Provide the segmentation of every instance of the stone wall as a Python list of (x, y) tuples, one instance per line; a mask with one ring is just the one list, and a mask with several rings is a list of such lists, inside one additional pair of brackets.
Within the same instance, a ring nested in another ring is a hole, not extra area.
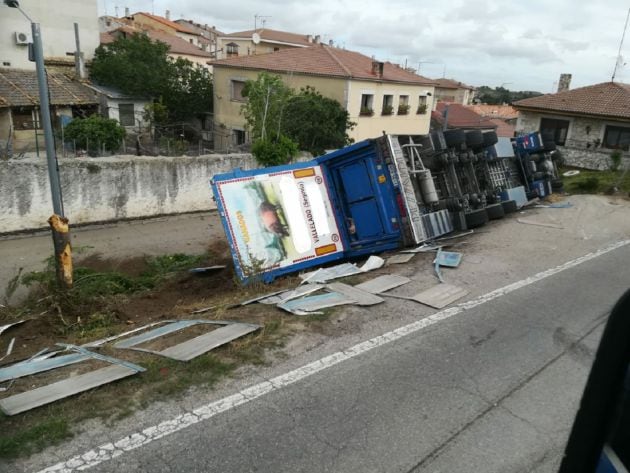
[[(60, 159), (59, 164), (65, 212), (72, 224), (80, 224), (204, 210), (216, 208), (209, 185), (209, 180), (213, 175), (237, 168), (250, 169), (256, 166), (251, 154), (233, 154), (229, 155), (209, 155), (197, 157), (152, 157), (120, 156), (105, 158), (78, 158)], [(44, 159), (28, 158), (18, 160), (0, 161), (0, 234), (48, 227), (46, 221), (52, 213), (52, 207), (47, 167)]]
[[(610, 157), (612, 150), (592, 149), (565, 147), (558, 147), (562, 154), (566, 165), (585, 169), (600, 170), (609, 170), (612, 162)], [(630, 169), (630, 156), (628, 152), (624, 152), (622, 158), (620, 169)]]

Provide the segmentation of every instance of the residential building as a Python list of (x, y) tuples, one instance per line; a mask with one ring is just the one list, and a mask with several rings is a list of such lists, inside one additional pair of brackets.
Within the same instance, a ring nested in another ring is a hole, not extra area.
[[(222, 150), (248, 141), (241, 109), (246, 100), (241, 94), (246, 80), (255, 80), (260, 73), (265, 71), (279, 75), (287, 85), (296, 90), (308, 86), (313, 87), (323, 95), (338, 101), (349, 113), (350, 119), (357, 125), (347, 133), (356, 141), (379, 136), (384, 132), (395, 134), (421, 134), (429, 132), (430, 112), (433, 107), (434, 84), (431, 80), (407, 71), (388, 62), (379, 62), (359, 53), (320, 44), (302, 48), (290, 48), (268, 54), (235, 57), (213, 62), (214, 72), (213, 76), (215, 99), (214, 108), (215, 132), (215, 149)], [(229, 141), (223, 140), (223, 136), (227, 136)]]
[(208, 52), (212, 53), (216, 56), (219, 45), (219, 37), (224, 35), (222, 31), (217, 30), (215, 26), (209, 26), (206, 24), (202, 25), (191, 20), (178, 19), (174, 21), (179, 24), (187, 27), (195, 31), (199, 34), (199, 44), (201, 48)]
[(442, 78), (434, 80), (435, 84), (435, 100), (438, 101), (452, 103), (458, 103), (464, 105), (469, 105), (473, 102), (475, 88), (458, 81), (451, 79)]
[(224, 34), (219, 37), (220, 50), (218, 51), (217, 58), (219, 59), (237, 56), (244, 56), (271, 53), (290, 48), (305, 48), (320, 43), (320, 35), (306, 35), (263, 28)]
[(552, 134), (557, 144), (564, 148), (566, 156), (577, 161), (591, 161), (599, 163), (597, 167), (602, 167), (608, 160), (611, 150), (628, 151), (630, 146), (630, 84), (615, 82), (606, 82), (569, 90), (566, 78), (563, 91), (520, 100), (511, 104), (519, 113), (516, 128), (518, 132), (540, 131)]
[[(17, 152), (43, 149), (43, 133), (40, 123), (38, 86), (36, 72), (32, 70), (0, 69), (0, 150)], [(51, 116), (54, 128), (60, 132), (62, 124), (75, 117), (85, 117), (97, 112), (99, 103), (95, 92), (84, 84), (64, 74), (48, 71), (48, 85), (50, 92)]]
[(108, 44), (112, 42), (119, 36), (126, 36), (140, 33), (145, 34), (152, 40), (161, 42), (167, 44), (169, 47), (168, 55), (174, 59), (181, 58), (186, 59), (194, 63), (211, 70), (209, 62), (211, 59), (211, 53), (207, 52), (177, 36), (158, 30), (151, 29), (143, 30), (130, 26), (124, 26), (112, 31), (100, 34), (101, 44)]
[(167, 10), (164, 17), (144, 12), (139, 12), (132, 14), (127, 17), (131, 21), (130, 25), (143, 30), (153, 30), (176, 36), (197, 47), (202, 49), (201, 35), (194, 29), (186, 25), (170, 20), (170, 12)]
[[(78, 23), (81, 47), (84, 59), (88, 60), (92, 58), (95, 50), (99, 43), (97, 0), (58, 0), (54, 1), (21, 0), (20, 4), (22, 9), (35, 21), (40, 23), (41, 29), (44, 56), (46, 60), (54, 59), (58, 61), (62, 60), (72, 65), (75, 60), (67, 55), (74, 52), (76, 48), (74, 28), (74, 23)], [(35, 70), (35, 63), (28, 60), (28, 43), (32, 42), (30, 22), (15, 8), (9, 8), (3, 5), (0, 19), (0, 69), (18, 69)]]
[(151, 102), (150, 98), (145, 97), (131, 96), (122, 92), (115, 88), (92, 84), (86, 85), (97, 93), (99, 99), (100, 113), (105, 117), (117, 120), (123, 126), (127, 129), (139, 132), (148, 125), (144, 117), (145, 113), (145, 106)]
[(432, 128), (435, 130), (441, 130), (445, 128), (456, 128), (468, 130), (472, 130), (493, 131), (497, 129), (497, 125), (491, 119), (483, 117), (472, 109), (459, 103), (437, 102), (436, 107), (431, 116)]
[(499, 105), (475, 104), (468, 107), (483, 117), (487, 118), (498, 126), (496, 132), (499, 137), (515, 137), (516, 124), (518, 113), (511, 105)]

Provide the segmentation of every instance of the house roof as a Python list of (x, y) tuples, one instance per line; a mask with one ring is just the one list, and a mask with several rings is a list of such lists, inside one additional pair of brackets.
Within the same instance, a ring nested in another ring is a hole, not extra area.
[(470, 86), (458, 81), (452, 79), (442, 78), (434, 79), (437, 88), (456, 89), (462, 89), (474, 90), (474, 87)]
[(216, 35), (221, 36), (225, 35), (225, 33), (217, 30), (215, 26), (202, 25), (191, 20), (179, 19), (174, 21), (181, 25), (183, 25), (194, 30), (199, 33), (202, 31), (215, 33)]
[(275, 72), (292, 73), (363, 80), (406, 83), (432, 86), (434, 81), (407, 71), (389, 62), (383, 63), (383, 73), (382, 78), (372, 72), (373, 60), (365, 55), (355, 52), (319, 44), (304, 48), (291, 48), (268, 54), (243, 56), (235, 57), (211, 62), (214, 67), (263, 70)]
[(142, 15), (147, 17), (155, 21), (171, 28), (179, 32), (198, 35), (198, 33), (187, 25), (183, 25), (174, 21), (169, 20), (163, 17), (155, 15), (145, 12), (138, 12), (131, 15), (133, 19), (136, 15)]
[(489, 128), (496, 129), (497, 125), (491, 120), (480, 115), (473, 110), (461, 104), (453, 103), (438, 102), (436, 108), (432, 113), (431, 118), (441, 125), (444, 121), (444, 113), (448, 106), (448, 127), (453, 128), (482, 129), (487, 129)]
[(470, 105), (469, 107), (482, 116), (490, 118), (512, 119), (516, 119), (518, 116), (518, 111), (510, 105), (494, 105), (480, 104)]
[(126, 99), (141, 100), (150, 100), (149, 98), (136, 95), (130, 95), (123, 92), (119, 89), (114, 87), (109, 86), (105, 86), (98, 84), (89, 83), (85, 85), (98, 93), (112, 99), (121, 99), (128, 100)]
[(299, 34), (288, 32), (264, 28), (265, 29), (248, 30), (221, 35), (225, 38), (234, 38), (251, 39), (253, 34), (257, 33), (260, 37), (262, 41), (267, 41), (284, 43), (288, 43), (301, 46), (313, 46), (313, 40), (309, 41), (307, 35)]
[[(0, 106), (8, 107), (31, 106), (39, 104), (39, 93), (36, 70), (2, 69), (0, 73)], [(95, 92), (83, 84), (61, 73), (48, 71), (48, 82), (50, 93), (50, 101), (52, 105), (80, 105), (97, 104), (98, 102)]]
[(496, 131), (498, 137), (502, 137), (513, 138), (515, 135), (516, 126), (508, 123), (504, 120), (500, 118), (490, 118), (489, 120), (497, 126)]
[(114, 41), (116, 37), (116, 33), (119, 32), (126, 34), (144, 33), (153, 41), (159, 41), (169, 46), (169, 53), (176, 54), (180, 54), (210, 58), (212, 55), (196, 46), (181, 38), (171, 34), (156, 30), (150, 29), (144, 30), (130, 26), (123, 26), (110, 32), (100, 34), (101, 44), (108, 44)]
[(625, 118), (630, 118), (630, 85), (617, 82), (606, 82), (576, 89), (519, 100), (511, 104), (518, 110), (533, 110), (549, 111), (573, 114)]

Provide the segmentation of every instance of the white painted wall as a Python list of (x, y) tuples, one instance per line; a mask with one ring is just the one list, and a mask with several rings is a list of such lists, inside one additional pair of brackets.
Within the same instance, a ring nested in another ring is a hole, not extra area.
[(126, 127), (129, 128), (143, 128), (147, 124), (144, 119), (144, 107), (148, 102), (145, 100), (117, 99), (113, 99), (105, 96), (105, 103), (101, 105), (102, 109), (106, 113), (108, 118), (114, 119), (120, 122), (119, 111), (119, 105), (132, 103), (134, 106), (134, 111), (135, 123), (133, 127)]
[[(149, 157), (121, 156), (106, 158), (76, 158), (59, 160), (65, 211), (72, 224), (80, 224), (204, 210), (216, 208), (209, 185), (210, 178), (215, 174), (227, 172), (235, 168), (251, 169), (256, 166), (250, 153), (227, 155), (209, 155), (197, 157)], [(0, 234), (47, 227), (46, 221), (52, 213), (49, 183), (45, 159), (27, 158), (18, 160), (0, 161)]]
[[(94, 51), (99, 44), (99, 30), (97, 6), (97, 0), (20, 0), (21, 7), (30, 17), (35, 22), (41, 23), (44, 57), (63, 57), (67, 59), (66, 52), (75, 51), (74, 22), (78, 22), (82, 50), (87, 61), (93, 57)], [(0, 1), (0, 67), (7, 67), (25, 69), (35, 69), (34, 63), (28, 61), (28, 55), (27, 46), (15, 45), (15, 31), (31, 33), (31, 26), (27, 19), (23, 17), (17, 9), (7, 7), (4, 3)], [(9, 62), (10, 66), (4, 66), (3, 62)]]

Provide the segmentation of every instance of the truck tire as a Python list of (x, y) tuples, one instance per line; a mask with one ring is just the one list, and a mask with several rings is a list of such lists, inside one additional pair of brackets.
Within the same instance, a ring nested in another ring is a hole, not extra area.
[(542, 142), (544, 150), (547, 151), (552, 151), (556, 149), (556, 145), (554, 137), (555, 136), (551, 133), (541, 133)]
[(502, 204), (492, 204), (487, 206), (486, 205), (485, 211), (486, 210), (489, 220), (495, 220), (503, 218), (505, 215)]
[(482, 147), (484, 141), (482, 132), (479, 130), (466, 131), (465, 136), (467, 148), (468, 147), (472, 149), (476, 149)]
[(519, 209), (515, 200), (509, 200), (507, 201), (502, 201), (501, 204), (502, 208), (503, 206), (503, 210), (506, 215), (515, 212)]
[(460, 146), (465, 143), (466, 139), (464, 130), (454, 129), (443, 131), (443, 135), (446, 143), (449, 148), (454, 148)]
[(483, 133), (483, 147), (486, 148), (491, 146), (497, 143), (498, 142), (498, 138), (496, 132), (492, 131), (488, 131)]
[(488, 215), (485, 209), (477, 209), (465, 214), (466, 226), (469, 229), (475, 228), (483, 225), (487, 223), (489, 219), (488, 220)]

